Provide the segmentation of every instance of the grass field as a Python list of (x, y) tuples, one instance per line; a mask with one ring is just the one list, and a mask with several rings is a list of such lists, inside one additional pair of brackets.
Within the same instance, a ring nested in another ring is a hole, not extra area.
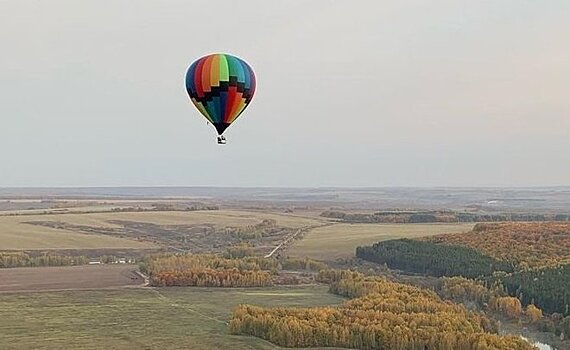
[(88, 235), (64, 229), (55, 229), (42, 226), (28, 224), (25, 222), (39, 222), (43, 221), (58, 222), (84, 226), (111, 228), (121, 228), (119, 224), (113, 224), (112, 221), (126, 221), (148, 223), (160, 225), (203, 225), (208, 224), (221, 227), (254, 225), (265, 219), (276, 219), (279, 225), (294, 228), (314, 225), (320, 222), (314, 219), (290, 215), (243, 211), (221, 210), (220, 211), (168, 212), (144, 212), (69, 214), (32, 215), (12, 216), (0, 216), (0, 250), (65, 249), (134, 248), (132, 249), (153, 248), (152, 244), (94, 234)]
[(327, 292), (327, 286), (304, 286), (254, 289), (171, 288), (167, 289), (131, 288), (108, 290), (48, 292), (41, 293), (0, 294), (0, 349), (194, 349), (278, 349), (273, 345), (258, 338), (228, 335), (227, 323), (233, 310), (238, 304), (245, 303), (268, 306), (315, 306), (341, 303), (342, 299)]
[[(91, 249), (114, 248), (130, 248), (134, 249), (153, 248), (152, 244), (102, 235), (88, 235), (71, 231), (38, 226), (24, 223), (26, 221), (31, 221), (32, 217), (28, 216), (12, 216), (8, 217), (0, 217), (0, 250), (23, 250), (56, 249)], [(57, 220), (55, 215), (47, 216), (32, 216), (37, 220)]]
[(362, 245), (369, 245), (379, 241), (401, 238), (412, 238), (452, 232), (462, 232), (471, 230), (474, 224), (335, 224), (316, 228), (307, 233), (303, 239), (295, 241), (290, 249), (287, 250), (286, 255), (298, 257), (308, 257), (321, 260), (331, 261), (340, 258), (349, 258), (354, 256), (356, 247)]

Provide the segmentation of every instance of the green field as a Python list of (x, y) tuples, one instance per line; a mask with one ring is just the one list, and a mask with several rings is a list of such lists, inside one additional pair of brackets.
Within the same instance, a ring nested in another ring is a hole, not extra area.
[(152, 289), (146, 288), (82, 291), (45, 292), (16, 294), (0, 294), (0, 349), (205, 349), (278, 349), (273, 345), (258, 338), (228, 335), (227, 323), (234, 307), (243, 303), (268, 306), (315, 306), (341, 303), (343, 298), (327, 293), (328, 286), (302, 286), (245, 289), (179, 288)]
[(286, 255), (297, 257), (308, 257), (320, 260), (331, 261), (340, 258), (349, 258), (354, 256), (356, 247), (362, 245), (369, 245), (379, 241), (401, 238), (412, 238), (452, 232), (462, 232), (471, 230), (474, 224), (335, 224), (316, 228), (307, 233), (303, 239), (295, 241), (290, 249), (287, 250)]
[(265, 219), (276, 219), (279, 225), (294, 228), (316, 225), (320, 223), (316, 219), (301, 217), (292, 215), (243, 211), (222, 210), (218, 211), (203, 211), (183, 212), (179, 211), (165, 212), (158, 212), (152, 211), (144, 212), (65, 214), (7, 216), (0, 216), (0, 246), (2, 250), (66, 249), (139, 248), (153, 248), (152, 244), (117, 238), (104, 235), (90, 234), (89, 235), (64, 229), (57, 229), (41, 226), (28, 224), (25, 222), (37, 222), (46, 221), (93, 227), (116, 228), (122, 227), (112, 221), (126, 221), (146, 223), (161, 225), (211, 225), (221, 227), (254, 225)]

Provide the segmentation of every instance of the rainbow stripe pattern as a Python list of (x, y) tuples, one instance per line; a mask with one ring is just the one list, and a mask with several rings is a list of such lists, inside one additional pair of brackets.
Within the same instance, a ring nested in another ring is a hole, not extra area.
[(239, 58), (228, 54), (221, 54), (217, 53), (205, 56), (192, 63), (188, 69), (185, 82), (187, 92), (191, 100), (196, 107), (214, 126), (220, 135), (238, 118), (252, 100), (256, 86), (256, 80), (253, 70), (246, 62)]

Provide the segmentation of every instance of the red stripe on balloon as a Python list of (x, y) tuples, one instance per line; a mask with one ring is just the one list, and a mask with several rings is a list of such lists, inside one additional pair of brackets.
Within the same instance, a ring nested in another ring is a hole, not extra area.
[(204, 61), (204, 59), (200, 59), (197, 64), (196, 67), (193, 78), (194, 80), (196, 91), (199, 97), (204, 97), (204, 90), (202, 86), (202, 69)]
[(227, 123), (231, 115), (231, 113), (234, 108), (235, 103), (237, 95), (237, 87), (235, 86), (230, 86), (228, 89), (228, 94), (226, 102), (225, 115), (224, 113), (223, 120), (226, 124)]

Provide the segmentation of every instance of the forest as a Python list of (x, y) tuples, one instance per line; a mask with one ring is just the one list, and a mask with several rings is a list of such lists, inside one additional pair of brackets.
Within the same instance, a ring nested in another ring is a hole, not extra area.
[(261, 287), (268, 286), (285, 281), (291, 284), (299, 284), (298, 278), (291, 276), (284, 278), (276, 278), (279, 272), (285, 270), (316, 272), (326, 267), (323, 263), (306, 258), (302, 259), (288, 258), (281, 259), (271, 258), (265, 258), (258, 256), (249, 256), (250, 248), (244, 245), (236, 247), (230, 247), (224, 256), (220, 256), (212, 254), (160, 254), (146, 257), (140, 264), (141, 271), (149, 276), (150, 284), (154, 286), (196, 286), (219, 287)]
[[(540, 276), (534, 280), (539, 273), (535, 272), (533, 276), (525, 276), (524, 280), (530, 280), (534, 289), (526, 288), (524, 284), (515, 284), (509, 281), (510, 275), (506, 276), (507, 281), (495, 280), (480, 281), (458, 277), (444, 277), (440, 279), (435, 291), (444, 299), (450, 300), (471, 306), (476, 305), (480, 309), (510, 319), (515, 320), (520, 324), (534, 324), (540, 331), (551, 332), (564, 339), (568, 339), (570, 335), (570, 315), (564, 316), (563, 314), (567, 307), (563, 300), (568, 300), (568, 277), (562, 277), (559, 283), (550, 278), (557, 289), (555, 293), (549, 292), (554, 288), (547, 286), (541, 286)], [(562, 312), (548, 308), (548, 300), (555, 305), (562, 306)], [(520, 279), (520, 275), (525, 273), (514, 273), (515, 279)], [(532, 293), (538, 297), (524, 296)], [(543, 313), (542, 306), (548, 309), (544, 311), (551, 313)], [(560, 292), (561, 298), (555, 297)], [(510, 293), (505, 289), (511, 289)], [(490, 288), (485, 287), (490, 284)]]
[(503, 295), (496, 287), (491, 289), (488, 288), (483, 281), (474, 280), (462, 277), (443, 277), (439, 279), (435, 290), (442, 298), (465, 304), (474, 303), (480, 308), (483, 308), (488, 303), (493, 295)]
[(356, 256), (361, 259), (381, 264), (386, 264), (389, 268), (441, 277), (442, 276), (461, 276), (472, 278), (491, 275), (497, 271), (513, 272), (512, 265), (486, 255), (472, 248), (455, 245), (448, 245), (416, 240), (404, 239), (398, 239), (375, 243), (371, 246), (356, 247)]
[[(547, 223), (481, 223), (476, 225), (471, 232), (439, 235), (413, 240), (396, 240), (380, 242), (368, 247), (357, 247), (357, 257), (377, 263), (385, 263), (388, 267), (440, 277), (447, 276), (441, 279), (436, 289), (441, 297), (470, 305), (477, 304), (480, 309), (500, 314), (504, 317), (537, 324), (539, 328), (559, 334), (570, 335), (570, 329), (566, 329), (570, 323), (570, 223), (551, 222)], [(470, 279), (455, 277), (450, 276), (462, 276)]]
[(518, 272), (502, 277), (501, 281), (507, 293), (511, 295), (516, 296), (520, 299), (523, 305), (534, 304), (543, 310), (548, 313), (558, 313), (566, 316), (570, 316), (570, 264), (566, 265)]
[(224, 287), (262, 287), (272, 285), (271, 275), (267, 272), (263, 271), (241, 271), (236, 268), (227, 269), (221, 268), (214, 269), (210, 268), (193, 268), (179, 271), (162, 271), (153, 274), (150, 283), (153, 286), (167, 287), (176, 286)]
[(277, 261), (255, 257), (249, 257), (230, 259), (211, 254), (160, 254), (145, 258), (140, 265), (141, 271), (149, 276), (151, 286), (198, 286), (221, 287), (255, 287), (268, 286), (272, 284), (270, 270), (276, 271), (278, 267)]
[(570, 221), (570, 214), (547, 214), (515, 213), (493, 213), (485, 214), (464, 212), (446, 211), (406, 211), (394, 210), (392, 211), (381, 211), (373, 213), (347, 213), (339, 211), (325, 211), (320, 214), (324, 217), (337, 219), (347, 223), (435, 223), (439, 222), (443, 223), (462, 222), (468, 223), (483, 222), (528, 222), (535, 221), (539, 222), (548, 221)]
[(569, 314), (570, 294), (570, 223), (483, 223), (475, 225), (472, 232), (432, 236), (425, 239), (432, 242), (444, 244), (455, 244), (476, 249), (495, 258), (514, 264), (517, 271), (509, 274), (495, 276), (488, 280), (502, 284), (504, 289), (509, 295), (518, 297), (524, 306), (534, 304), (549, 313)]
[(476, 224), (471, 232), (438, 235), (424, 238), (428, 241), (438, 243), (470, 247), (497, 259), (513, 263), (521, 268), (534, 267), (540, 267), (570, 263), (570, 223), (548, 222), (550, 223), (484, 223)]
[(492, 349), (503, 350), (532, 349), (532, 346), (521, 339), (513, 336), (498, 336), (496, 324), (481, 313), (470, 311), (463, 306), (444, 301), (432, 291), (389, 281), (376, 277), (365, 277), (359, 273), (349, 272), (344, 273), (329, 272), (320, 274), (322, 278), (329, 278), (332, 282), (330, 286), (330, 292), (352, 298), (339, 307), (291, 308), (266, 308), (247, 305), (241, 305), (234, 312), (230, 324), (230, 331), (234, 334), (243, 334), (257, 336), (284, 347), (341, 347), (359, 349), (456, 349), (475, 350)]

